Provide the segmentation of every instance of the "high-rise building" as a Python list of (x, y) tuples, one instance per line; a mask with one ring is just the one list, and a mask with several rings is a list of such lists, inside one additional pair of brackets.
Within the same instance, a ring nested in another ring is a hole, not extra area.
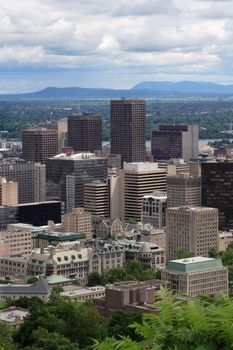
[(233, 162), (212, 162), (210, 163), (201, 163), (201, 169), (202, 201), (202, 205), (213, 207), (219, 208), (219, 225), (220, 229), (233, 229), (233, 202), (232, 198), (233, 190)]
[(109, 197), (108, 182), (102, 182), (98, 180), (92, 181), (94, 182), (84, 184), (84, 208), (93, 215), (96, 216), (100, 216), (109, 217)]
[(146, 105), (145, 100), (129, 100), (124, 99), (120, 100), (112, 100), (111, 103), (111, 153), (114, 154), (120, 154), (122, 158), (122, 162), (141, 162), (145, 161), (146, 151)]
[(168, 160), (171, 158), (181, 158), (187, 161), (193, 158), (197, 158), (198, 154), (198, 148), (199, 130), (198, 125), (178, 125), (173, 124), (169, 125), (159, 125), (159, 130), (154, 130), (152, 133), (152, 142), (151, 147), (153, 156), (155, 160)]
[(25, 160), (38, 162), (45, 163), (46, 159), (51, 157), (57, 154), (58, 150), (58, 131), (54, 129), (42, 128), (38, 128), (34, 129), (28, 129), (22, 131), (22, 158)]
[(184, 251), (191, 252), (198, 256), (208, 256), (210, 248), (214, 248), (218, 251), (218, 210), (214, 208), (200, 207), (182, 207), (168, 208), (166, 212), (166, 226), (167, 240), (166, 244), (167, 254), (167, 261), (172, 260), (177, 258), (177, 253), (180, 251)]
[(0, 177), (0, 205), (11, 205), (18, 204), (18, 186), (17, 182), (10, 181), (8, 182), (5, 177)]
[(97, 157), (91, 153), (78, 153), (70, 155), (61, 154), (47, 160), (46, 165), (47, 198), (47, 200), (60, 200), (65, 203), (65, 210), (69, 211), (75, 208), (84, 206), (84, 184), (92, 182), (94, 180), (104, 181), (107, 177), (107, 159), (103, 157)]
[(168, 176), (167, 179), (167, 205), (169, 209), (169, 207), (192, 206), (201, 206), (201, 178), (197, 176), (193, 176), (186, 174), (178, 174), (180, 175)]
[(155, 228), (162, 229), (165, 225), (165, 221), (167, 202), (167, 196), (165, 192), (159, 191), (154, 191), (151, 195), (147, 195), (143, 196), (142, 213), (142, 223), (144, 224), (149, 223)]
[(45, 190), (46, 186), (45, 179), (45, 165), (28, 161), (6, 159), (1, 161), (0, 162), (0, 176), (5, 177), (7, 181), (12, 181), (18, 183), (18, 204), (25, 203), (40, 202), (45, 201)]
[(68, 146), (73, 147), (74, 151), (81, 152), (93, 152), (98, 150), (102, 150), (102, 116), (78, 115), (73, 115), (68, 117)]
[(122, 192), (122, 198), (124, 205), (124, 215), (125, 219), (134, 219), (141, 222), (142, 204), (142, 200), (144, 195), (150, 194), (154, 191), (158, 190), (161, 191), (166, 191), (166, 169), (159, 169), (157, 163), (145, 163), (125, 163), (123, 171), (121, 175), (124, 177), (124, 188)]
[(162, 270), (161, 280), (169, 282), (169, 287), (175, 292), (182, 293), (193, 297), (204, 294), (208, 294), (212, 295), (217, 294), (223, 294), (228, 295), (228, 268), (223, 266), (221, 259), (216, 259), (205, 257), (198, 256), (196, 257), (174, 260), (169, 262), (166, 269)]
[(91, 239), (92, 237), (92, 232), (91, 215), (90, 213), (84, 210), (84, 208), (74, 208), (73, 211), (64, 215), (64, 226), (65, 232), (70, 232), (83, 233), (86, 235), (86, 239)]

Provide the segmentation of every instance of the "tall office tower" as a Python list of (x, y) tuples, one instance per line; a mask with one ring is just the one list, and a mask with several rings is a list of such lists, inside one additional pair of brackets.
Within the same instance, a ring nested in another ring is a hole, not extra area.
[(190, 207), (186, 206), (184, 207), (168, 208), (166, 212), (166, 224), (167, 240), (166, 244), (167, 254), (167, 261), (169, 261), (177, 258), (177, 253), (181, 250), (192, 252), (196, 255), (201, 256), (208, 256), (209, 248), (214, 248), (218, 251), (218, 210), (214, 208), (200, 207)]
[(122, 200), (124, 197), (124, 216), (126, 220), (131, 218), (141, 222), (142, 202), (143, 196), (151, 193), (156, 190), (162, 191), (166, 191), (166, 169), (159, 169), (157, 163), (125, 163), (123, 172), (124, 180), (124, 190), (122, 194)]
[(46, 123), (40, 123), (39, 126), (41, 128), (57, 130), (58, 138), (58, 149), (57, 153), (61, 153), (63, 148), (66, 146), (67, 146), (67, 137), (68, 123), (67, 118), (64, 118), (57, 121), (50, 121)]
[(11, 181), (7, 182), (6, 178), (0, 176), (0, 205), (11, 205), (18, 204), (18, 183), (16, 182)]
[(98, 180), (96, 180), (90, 183), (86, 183), (84, 186), (84, 208), (93, 215), (96, 216), (100, 216), (109, 217), (109, 196), (108, 183), (106, 182), (102, 182)]
[(147, 195), (143, 196), (142, 213), (142, 223), (144, 224), (149, 223), (155, 228), (162, 229), (165, 225), (165, 219), (167, 203), (167, 196), (165, 192), (159, 191), (154, 191), (151, 195)]
[(64, 215), (64, 226), (65, 232), (85, 233), (86, 237), (86, 239), (91, 239), (92, 237), (92, 232), (91, 215), (90, 213), (84, 210), (84, 208), (74, 208), (73, 211)]
[(4, 177), (9, 181), (18, 182), (18, 203), (29, 203), (41, 201), (45, 201), (45, 196), (44, 191), (45, 187), (45, 165), (41, 165), (40, 163), (29, 162), (29, 161), (5, 159), (5, 160), (0, 161), (0, 176)]
[(102, 116), (78, 115), (73, 115), (68, 117), (68, 146), (72, 147), (75, 151), (80, 152), (93, 152), (98, 150), (102, 150)]
[(22, 158), (25, 160), (38, 162), (45, 163), (46, 159), (51, 157), (57, 154), (58, 150), (58, 131), (54, 129), (42, 128), (38, 128), (34, 129), (22, 130)]
[(233, 162), (224, 161), (226, 162), (219, 162), (203, 163), (201, 164), (202, 186), (202, 205), (208, 206), (215, 207), (219, 209), (219, 226), (221, 230), (233, 229), (233, 202), (232, 198), (233, 188)]
[(193, 176), (186, 174), (178, 174), (180, 175), (168, 176), (167, 179), (167, 205), (169, 209), (169, 207), (192, 206), (201, 206), (201, 178), (197, 176)]
[(46, 201), (46, 168), (45, 164), (37, 163), (35, 163), (34, 166), (34, 202), (42, 202)]
[(120, 154), (122, 158), (122, 162), (141, 162), (145, 161), (146, 151), (146, 105), (145, 100), (129, 100), (124, 99), (120, 100), (112, 100), (111, 103), (111, 153), (114, 154)]
[(102, 157), (97, 157), (91, 153), (76, 153), (69, 155), (65, 154), (61, 154), (47, 160), (46, 163), (46, 172), (47, 194), (47, 200), (60, 200), (65, 203), (65, 210), (71, 210), (74, 208), (84, 206), (84, 184), (91, 182), (94, 180), (99, 180), (104, 181), (107, 177), (107, 159)]
[(152, 133), (152, 142), (151, 147), (153, 156), (155, 160), (168, 160), (171, 158), (183, 158), (186, 162), (193, 158), (197, 158), (198, 154), (198, 149), (199, 129), (198, 125), (178, 125), (172, 124), (170, 125), (159, 125), (159, 130), (154, 130)]

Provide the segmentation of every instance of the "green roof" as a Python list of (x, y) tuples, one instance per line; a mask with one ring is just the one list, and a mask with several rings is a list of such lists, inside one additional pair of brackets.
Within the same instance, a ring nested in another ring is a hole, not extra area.
[(169, 270), (173, 270), (181, 272), (185, 272), (188, 273), (201, 271), (205, 270), (209, 270), (223, 268), (223, 265), (221, 259), (217, 259), (200, 257), (194, 257), (192, 258), (182, 259), (170, 261), (167, 266), (168, 271)]
[(83, 233), (71, 233), (73, 234), (66, 233), (57, 235), (53, 235), (45, 233), (38, 233), (38, 235), (33, 237), (34, 238), (39, 239), (46, 240), (50, 242), (61, 242), (70, 241), (74, 241), (87, 238), (85, 237), (87, 236)]

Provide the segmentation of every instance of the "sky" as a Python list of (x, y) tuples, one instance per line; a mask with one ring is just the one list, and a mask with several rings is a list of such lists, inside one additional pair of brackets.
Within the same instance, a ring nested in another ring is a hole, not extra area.
[(139, 82), (157, 80), (180, 81), (184, 80), (207, 81), (222, 83), (233, 83), (233, 0), (0, 0), (0, 93), (10, 93), (40, 90), (48, 86), (64, 87), (69, 86), (119, 88), (130, 88)]

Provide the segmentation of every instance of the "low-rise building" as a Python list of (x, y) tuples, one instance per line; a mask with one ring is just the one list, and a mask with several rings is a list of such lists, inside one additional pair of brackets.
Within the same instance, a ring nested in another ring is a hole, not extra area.
[(206, 294), (223, 294), (228, 295), (228, 268), (224, 267), (222, 263), (221, 259), (217, 259), (197, 256), (190, 258), (174, 260), (170, 261), (167, 266), (162, 272), (162, 281), (167, 281), (170, 283), (170, 287), (176, 292), (184, 293), (189, 296), (196, 296)]
[(0, 232), (0, 239), (4, 241), (5, 243), (9, 245), (10, 249), (10, 254), (19, 254), (23, 256), (30, 256), (32, 248), (32, 234), (30, 231), (18, 229), (13, 228), (11, 225), (8, 225), (7, 230), (5, 231)]
[(97, 286), (82, 288), (80, 288), (76, 286), (77, 287), (70, 289), (72, 290), (65, 291), (60, 293), (61, 296), (71, 298), (69, 299), (83, 301), (96, 299), (105, 297), (105, 287), (103, 286)]
[(18, 275), (27, 275), (28, 269), (28, 264), (29, 258), (27, 257), (17, 256), (13, 256), (9, 255), (11, 256), (6, 256), (0, 257), (0, 276), (5, 277), (5, 276)]
[(101, 218), (99, 222), (95, 224), (95, 236), (102, 239), (108, 237), (118, 237), (123, 235), (123, 232), (124, 230), (122, 222), (117, 218)]
[(14, 299), (18, 299), (24, 297), (30, 298), (33, 297), (37, 297), (44, 300), (47, 300), (51, 291), (51, 288), (43, 277), (40, 277), (37, 282), (33, 284), (17, 285), (11, 284), (7, 285), (7, 284), (0, 285), (0, 300), (9, 299), (7, 298)]
[(151, 313), (156, 313), (157, 311), (154, 306), (155, 300), (155, 292), (159, 290), (162, 283), (160, 280), (152, 280), (143, 282), (131, 281), (121, 282), (109, 285), (106, 285), (105, 294), (105, 298), (94, 299), (94, 302), (97, 309), (101, 314), (107, 317), (111, 317), (112, 313), (118, 310), (124, 310), (132, 312)]
[(220, 231), (218, 237), (218, 252), (225, 251), (229, 245), (233, 242), (233, 231)]

